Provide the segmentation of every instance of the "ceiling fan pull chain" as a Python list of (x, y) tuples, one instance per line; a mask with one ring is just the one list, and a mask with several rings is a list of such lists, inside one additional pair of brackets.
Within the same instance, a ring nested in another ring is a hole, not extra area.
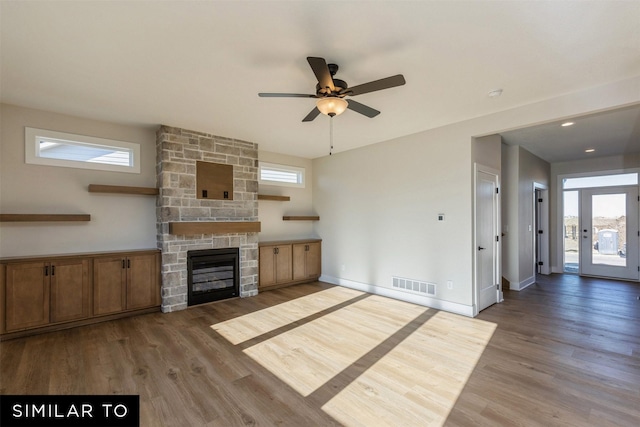
[(333, 116), (330, 116), (330, 150), (329, 154), (330, 156), (332, 155), (333, 147)]

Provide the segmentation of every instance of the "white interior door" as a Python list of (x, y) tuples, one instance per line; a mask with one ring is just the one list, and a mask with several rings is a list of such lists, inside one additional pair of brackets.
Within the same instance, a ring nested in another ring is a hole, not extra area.
[(476, 290), (478, 309), (480, 311), (499, 301), (498, 270), (498, 255), (499, 245), (497, 232), (498, 228), (498, 176), (484, 171), (476, 171), (476, 225), (475, 240), (476, 246), (475, 250), (476, 256)]
[(580, 223), (581, 232), (580, 257), (580, 272), (585, 275), (635, 280), (640, 279), (639, 264), (639, 238), (638, 233), (640, 228), (638, 190), (638, 186), (617, 187), (586, 189), (581, 190), (580, 195), (581, 204)]

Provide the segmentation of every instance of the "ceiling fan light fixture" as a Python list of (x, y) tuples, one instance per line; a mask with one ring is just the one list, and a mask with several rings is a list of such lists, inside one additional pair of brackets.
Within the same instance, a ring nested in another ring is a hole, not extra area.
[(348, 106), (348, 102), (342, 98), (334, 97), (325, 97), (327, 98), (322, 98), (317, 101), (317, 107), (320, 112), (331, 117), (342, 114), (346, 110)]

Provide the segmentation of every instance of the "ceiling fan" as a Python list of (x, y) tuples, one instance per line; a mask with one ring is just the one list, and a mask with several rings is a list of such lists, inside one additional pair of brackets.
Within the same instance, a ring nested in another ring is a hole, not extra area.
[(371, 118), (377, 116), (381, 112), (370, 107), (352, 100), (345, 100), (345, 96), (355, 96), (403, 85), (406, 83), (404, 76), (400, 74), (355, 86), (350, 88), (345, 81), (333, 78), (339, 69), (337, 64), (327, 64), (324, 58), (316, 57), (306, 57), (318, 81), (315, 94), (275, 93), (259, 93), (259, 97), (318, 98), (317, 105), (302, 121), (307, 122), (314, 120), (321, 112), (331, 117), (343, 113), (347, 108)]

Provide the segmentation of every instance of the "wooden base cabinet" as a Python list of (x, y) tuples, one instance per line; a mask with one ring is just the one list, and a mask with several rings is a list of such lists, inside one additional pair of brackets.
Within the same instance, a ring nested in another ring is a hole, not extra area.
[(111, 256), (94, 259), (94, 315), (102, 315), (115, 313), (127, 310), (132, 310), (151, 307), (160, 305), (159, 278), (159, 257), (155, 254), (132, 255), (126, 256)]
[(321, 240), (317, 239), (304, 240), (269, 242), (260, 242), (259, 247), (259, 289), (264, 290), (317, 280), (321, 273)]
[(73, 259), (42, 262), (33, 262), (10, 264), (6, 266), (6, 332), (43, 326), (52, 323), (75, 320), (85, 318), (90, 315), (89, 296), (89, 261), (85, 259)]
[(291, 282), (292, 278), (292, 249), (291, 245), (283, 244), (285, 245), (277, 245), (261, 246), (259, 252), (259, 287), (273, 286), (285, 283)]
[(320, 276), (321, 270), (321, 251), (320, 242), (310, 242), (308, 243), (303, 243), (293, 244), (293, 280), (315, 280)]
[(155, 250), (106, 254), (58, 255), (54, 257), (37, 257), (0, 260), (0, 334), (11, 337), (24, 336), (39, 330), (46, 331), (99, 321), (98, 317), (113, 318), (132, 312), (149, 310), (160, 305), (160, 252)]

